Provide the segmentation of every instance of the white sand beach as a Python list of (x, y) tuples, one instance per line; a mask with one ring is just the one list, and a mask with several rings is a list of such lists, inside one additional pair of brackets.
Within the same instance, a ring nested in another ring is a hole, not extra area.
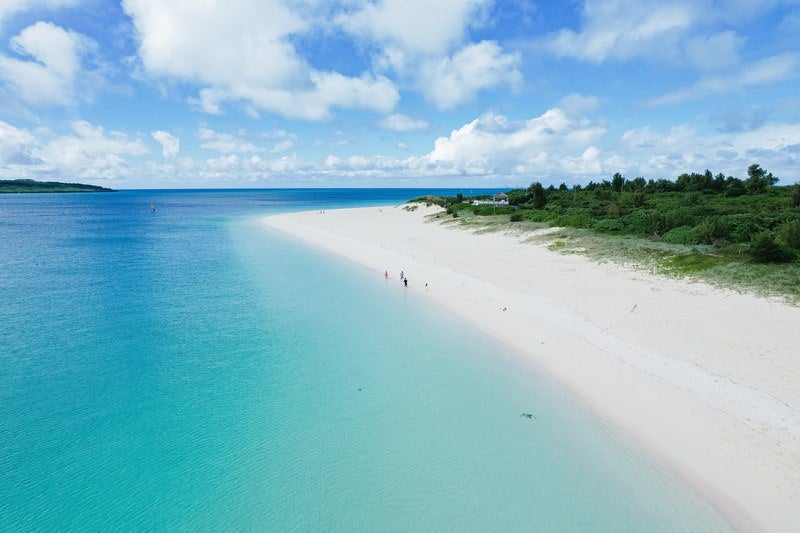
[[(422, 206), (412, 213), (399, 207), (346, 209), (288, 214), (264, 218), (266, 225), (372, 268), (381, 283), (386, 269), (399, 289), (419, 292), (431, 301), (468, 320), (547, 371), (586, 402), (602, 418), (624, 431), (676, 472), (742, 530), (795, 531), (800, 529), (800, 309), (779, 301), (694, 283), (664, 278), (616, 264), (594, 262), (581, 256), (559, 254), (512, 234), (477, 234), (425, 220), (439, 208)], [(409, 280), (407, 289), (402, 288), (398, 275), (403, 269)]]

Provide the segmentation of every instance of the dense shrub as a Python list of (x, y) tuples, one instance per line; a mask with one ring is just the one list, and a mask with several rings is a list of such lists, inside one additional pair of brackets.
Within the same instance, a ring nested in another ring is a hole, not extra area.
[(776, 263), (789, 261), (793, 258), (793, 254), (787, 249), (776, 242), (775, 237), (772, 232), (766, 231), (755, 235), (750, 246), (750, 255), (753, 261), (760, 263)]
[[(747, 248), (743, 245), (752, 244), (753, 259), (761, 261), (783, 260), (791, 255), (800, 256), (800, 183), (790, 187), (774, 187), (776, 178), (757, 165), (751, 165), (747, 181), (721, 174), (713, 175), (710, 171), (680, 175), (677, 182), (639, 178), (630, 181), (619, 175), (613, 180), (591, 181), (583, 187), (546, 187), (537, 182), (524, 189), (516, 189), (508, 192), (510, 206), (470, 205), (459, 202), (459, 197), (425, 197), (419, 199), (446, 207), (451, 215), (467, 208), (477, 215), (509, 215), (512, 221), (528, 220), (570, 227), (590, 228), (598, 232), (634, 235), (659, 239), (664, 242), (687, 245), (700, 244), (714, 244), (715, 252), (740, 254)], [(770, 239), (760, 234), (770, 232)], [(490, 195), (475, 198), (490, 199)]]
[(592, 219), (588, 215), (582, 214), (565, 214), (556, 217), (552, 222), (553, 225), (558, 226), (582, 228), (587, 228), (592, 226)]
[(698, 241), (697, 233), (694, 227), (688, 226), (679, 226), (668, 231), (662, 236), (662, 240), (667, 243), (689, 245), (696, 244)]
[(630, 233), (648, 235), (658, 231), (659, 225), (659, 217), (654, 213), (641, 210), (637, 210), (621, 218), (623, 224), (626, 232)]
[(761, 216), (749, 214), (735, 214), (717, 217), (717, 223), (719, 224), (721, 233), (727, 237), (730, 241), (738, 243), (747, 243), (751, 241), (753, 236), (767, 229), (765, 221)]
[(535, 222), (546, 222), (552, 218), (551, 214), (543, 210), (531, 209), (520, 213), (524, 219), (529, 220)]
[(513, 212), (513, 208), (509, 206), (496, 206), (489, 204), (482, 204), (484, 205), (473, 206), (472, 210), (473, 214), (484, 216), (490, 216), (496, 214), (498, 215), (503, 214), (509, 214)]
[(720, 229), (719, 225), (715, 219), (707, 219), (695, 227), (696, 237), (697, 242), (701, 244), (712, 244), (716, 238), (720, 236)]
[(608, 218), (604, 219), (596, 220), (593, 225), (592, 228), (598, 231), (610, 233), (619, 232), (623, 231), (625, 227), (624, 223), (620, 219), (616, 218)]
[(621, 194), (619, 201), (621, 207), (625, 208), (642, 207), (645, 203), (645, 196), (643, 192), (625, 192)]
[(789, 205), (792, 207), (796, 207), (800, 206), (800, 184), (795, 184), (792, 188)]
[(789, 248), (792, 248), (796, 250), (800, 250), (800, 220), (793, 220), (795, 221), (786, 222), (780, 225), (778, 229), (778, 242)]

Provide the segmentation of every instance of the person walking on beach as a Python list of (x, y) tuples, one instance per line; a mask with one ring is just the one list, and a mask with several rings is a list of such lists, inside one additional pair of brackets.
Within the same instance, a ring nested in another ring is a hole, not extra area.
[(404, 271), (401, 270), (400, 276), (401, 280), (404, 279), (405, 275), (404, 277)]
[(386, 280), (387, 279), (388, 279), (389, 276), (388, 271), (389, 270), (385, 271), (384, 275)]
[(408, 285), (408, 280), (407, 278), (403, 278), (404, 286), (407, 287)]

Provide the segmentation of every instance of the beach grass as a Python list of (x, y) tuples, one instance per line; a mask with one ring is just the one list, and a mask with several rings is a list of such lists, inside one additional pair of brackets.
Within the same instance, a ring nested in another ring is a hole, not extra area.
[(542, 245), (557, 253), (580, 255), (599, 262), (613, 262), (672, 278), (703, 282), (740, 292), (749, 292), (768, 297), (777, 297), (795, 305), (800, 305), (800, 263), (755, 263), (741, 250), (726, 250), (722, 254), (711, 245), (679, 245), (633, 236), (603, 234), (586, 229), (551, 227), (546, 223), (526, 220), (512, 222), (508, 213), (489, 216), (473, 214), (469, 209), (458, 210), (456, 218), (444, 212), (429, 216), (430, 220), (446, 225), (481, 234), (499, 232), (516, 234), (525, 242)]

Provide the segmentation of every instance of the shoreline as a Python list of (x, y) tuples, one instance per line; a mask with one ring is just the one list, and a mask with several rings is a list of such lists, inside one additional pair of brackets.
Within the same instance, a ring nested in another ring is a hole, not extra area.
[(800, 519), (800, 383), (800, 358), (794, 357), (800, 336), (795, 330), (800, 322), (800, 309), (772, 300), (697, 283), (664, 278), (617, 265), (595, 263), (583, 257), (558, 254), (538, 245), (521, 242), (525, 236), (509, 234), (479, 234), (426, 221), (425, 216), (441, 209), (420, 206), (413, 212), (398, 206), (305, 212), (271, 216), (262, 220), (269, 227), (366, 266), (382, 276), (387, 268), (395, 281), (403, 269), (409, 278), (408, 290), (419, 292), (436, 304), (469, 321), (554, 377), (608, 423), (622, 430), (684, 480), (686, 484), (717, 509), (736, 529), (790, 530)]

